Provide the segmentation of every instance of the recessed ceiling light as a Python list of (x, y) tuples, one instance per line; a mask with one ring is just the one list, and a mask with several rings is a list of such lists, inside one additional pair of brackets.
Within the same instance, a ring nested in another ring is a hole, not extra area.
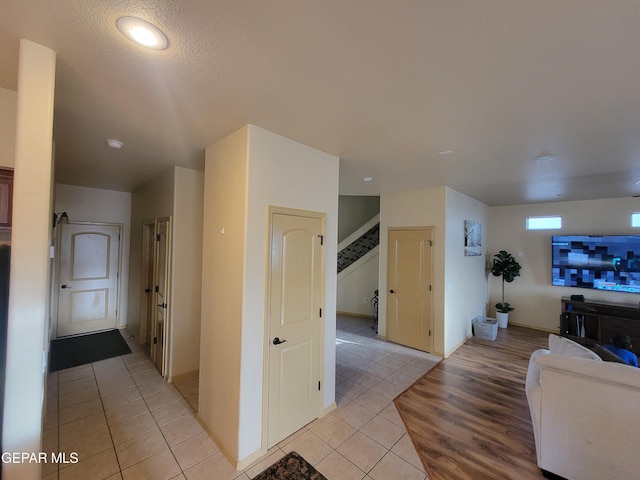
[(113, 149), (121, 149), (123, 146), (123, 142), (113, 139), (107, 139), (106, 142), (109, 147)]
[(159, 28), (144, 20), (135, 17), (128, 16), (118, 19), (117, 26), (121, 33), (132, 41), (151, 49), (162, 50), (168, 48), (168, 40), (165, 34)]
[(635, 181), (634, 184), (636, 185), (640, 185), (640, 179), (639, 179)]
[(365, 182), (369, 182), (373, 181), (373, 177), (364, 177), (362, 180)]
[(440, 152), (439, 151), (438, 155), (444, 155), (442, 156), (451, 155), (453, 154), (453, 151), (451, 150), (448, 150)]

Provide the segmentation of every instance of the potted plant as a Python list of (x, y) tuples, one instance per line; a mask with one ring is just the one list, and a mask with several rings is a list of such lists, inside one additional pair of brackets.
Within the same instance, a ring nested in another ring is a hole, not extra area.
[(520, 273), (521, 266), (509, 252), (502, 250), (495, 254), (491, 266), (490, 271), (493, 275), (502, 279), (502, 293), (501, 302), (496, 304), (496, 316), (500, 328), (506, 328), (508, 323), (508, 313), (515, 309), (507, 302), (505, 302), (505, 282), (511, 283)]

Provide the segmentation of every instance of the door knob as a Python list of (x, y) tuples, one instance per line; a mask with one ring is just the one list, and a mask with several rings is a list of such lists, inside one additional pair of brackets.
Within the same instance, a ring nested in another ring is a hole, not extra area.
[(388, 291), (390, 292), (388, 293), (392, 293), (392, 294), (396, 292), (392, 289)]
[(167, 304), (165, 303), (161, 303), (163, 304), (157, 304), (158, 307), (165, 308), (167, 307)]
[(280, 340), (279, 337), (275, 337), (272, 342), (274, 345), (278, 345), (282, 343), (286, 342), (286, 340)]
[(62, 287), (60, 288), (65, 289), (71, 289), (72, 287), (67, 286), (69, 285), (64, 284), (60, 286)]

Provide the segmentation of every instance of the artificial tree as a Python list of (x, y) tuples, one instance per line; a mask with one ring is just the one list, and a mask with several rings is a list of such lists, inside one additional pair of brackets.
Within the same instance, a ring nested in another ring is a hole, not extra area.
[(502, 293), (501, 302), (497, 303), (496, 306), (497, 311), (503, 313), (508, 313), (515, 309), (507, 302), (505, 302), (505, 282), (511, 283), (516, 277), (520, 275), (521, 266), (510, 253), (504, 250), (500, 250), (496, 255), (495, 253), (491, 266), (490, 272), (497, 277), (502, 277)]

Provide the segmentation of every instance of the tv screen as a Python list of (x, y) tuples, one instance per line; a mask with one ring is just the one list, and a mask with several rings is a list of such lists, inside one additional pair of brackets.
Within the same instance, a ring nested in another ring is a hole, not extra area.
[(576, 287), (619, 292), (640, 293), (640, 235), (606, 235), (600, 236), (573, 235), (569, 236), (552, 236), (552, 285)]

